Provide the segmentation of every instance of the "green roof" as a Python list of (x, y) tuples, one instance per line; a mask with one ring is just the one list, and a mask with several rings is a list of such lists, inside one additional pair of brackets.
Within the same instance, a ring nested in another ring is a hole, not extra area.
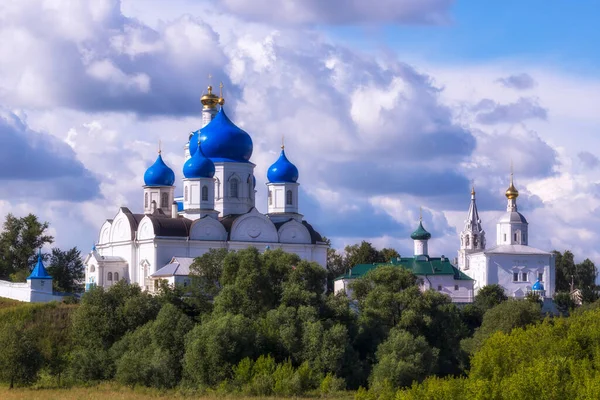
[(415, 231), (411, 234), (411, 238), (414, 240), (427, 240), (431, 238), (431, 234), (427, 231), (425, 229), (422, 224), (422, 220), (421, 222), (420, 220), (419, 225)]
[(410, 257), (396, 258), (387, 263), (359, 264), (354, 266), (346, 273), (336, 278), (335, 280), (360, 278), (370, 271), (381, 266), (391, 266), (404, 268), (419, 276), (442, 275), (453, 275), (455, 280), (474, 280), (451, 264), (448, 258), (436, 258), (425, 256), (419, 256), (417, 257)]

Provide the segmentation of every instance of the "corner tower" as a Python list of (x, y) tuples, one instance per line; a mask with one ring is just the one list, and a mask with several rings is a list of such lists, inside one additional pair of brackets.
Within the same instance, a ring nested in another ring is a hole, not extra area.
[(477, 208), (474, 186), (471, 191), (471, 202), (470, 204), (467, 218), (465, 222), (464, 228), (460, 235), (460, 249), (458, 252), (458, 267), (462, 270), (469, 270), (469, 265), (468, 254), (483, 251), (486, 245), (485, 232), (482, 227)]
[(411, 235), (411, 237), (414, 241), (414, 254), (415, 258), (424, 257), (428, 257), (428, 241), (431, 237), (431, 234), (423, 228), (422, 219), (422, 215), (420, 215), (419, 225), (415, 231)]

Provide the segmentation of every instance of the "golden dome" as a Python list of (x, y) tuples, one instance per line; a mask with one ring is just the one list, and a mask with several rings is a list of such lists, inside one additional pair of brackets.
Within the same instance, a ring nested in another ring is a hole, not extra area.
[(510, 187), (506, 190), (505, 195), (508, 199), (515, 199), (518, 197), (519, 193), (517, 189), (515, 187), (513, 181), (513, 177), (511, 173)]
[(201, 103), (203, 104), (204, 108), (210, 108), (208, 109), (216, 108), (217, 104), (220, 104), (220, 98), (216, 95), (212, 93), (212, 86), (209, 85), (207, 91), (208, 89), (208, 93), (203, 95), (201, 98)]

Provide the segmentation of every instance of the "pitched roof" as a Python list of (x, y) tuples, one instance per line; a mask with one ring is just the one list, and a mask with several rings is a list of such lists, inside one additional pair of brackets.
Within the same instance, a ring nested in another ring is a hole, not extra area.
[(193, 263), (194, 259), (195, 258), (174, 257), (169, 264), (166, 265), (151, 275), (154, 278), (158, 277), (179, 276), (188, 276), (190, 272), (189, 266)]
[(452, 275), (455, 280), (474, 280), (451, 264), (448, 258), (437, 258), (425, 256), (409, 257), (396, 258), (387, 263), (359, 264), (354, 266), (346, 273), (336, 278), (335, 280), (360, 278), (370, 271), (381, 266), (392, 266), (406, 269), (418, 276), (443, 275)]
[(485, 254), (531, 254), (546, 255), (550, 255), (551, 253), (532, 247), (524, 245), (516, 244), (510, 245), (499, 245), (484, 251)]
[(29, 276), (28, 275), (27, 279), (52, 279), (52, 278), (47, 272), (44, 266), (41, 255), (41, 251), (38, 255), (38, 259), (36, 264), (33, 270)]

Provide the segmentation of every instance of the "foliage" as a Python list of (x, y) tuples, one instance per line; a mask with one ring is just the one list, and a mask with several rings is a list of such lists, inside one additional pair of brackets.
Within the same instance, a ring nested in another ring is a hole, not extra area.
[(0, 234), (0, 279), (4, 280), (8, 279), (11, 275), (21, 281), (28, 275), (36, 259), (37, 251), (46, 244), (50, 244), (54, 241), (53, 237), (47, 234), (47, 230), (49, 226), (48, 222), (40, 222), (36, 216), (31, 214), (21, 218), (16, 217), (12, 214), (8, 214), (3, 225), (3, 230)]
[(12, 325), (4, 324), (0, 326), (0, 359), (0, 380), (9, 383), (9, 387), (13, 388), (15, 384), (28, 384), (35, 381), (43, 362), (42, 356), (34, 336), (31, 331), (25, 328), (21, 325)]
[(50, 258), (50, 262), (47, 269), (53, 280), (53, 289), (58, 292), (75, 293), (82, 291), (82, 286), (80, 282), (84, 279), (85, 273), (80, 251), (75, 247), (65, 251), (63, 251), (57, 248), (53, 248)]
[(525, 300), (508, 300), (494, 307), (484, 314), (482, 326), (477, 329), (473, 337), (463, 341), (462, 346), (464, 350), (471, 354), (473, 354), (480, 349), (488, 337), (499, 331), (509, 333), (513, 328), (523, 327), (540, 321), (541, 315), (541, 305), (537, 302), (533, 302)]
[(556, 269), (555, 292), (570, 292), (574, 289), (579, 289), (582, 291), (583, 301), (587, 303), (595, 301), (598, 299), (596, 282), (596, 278), (598, 273), (597, 269), (592, 261), (588, 259), (575, 265), (573, 253), (567, 250), (563, 254), (557, 251), (553, 251), (556, 258)]

